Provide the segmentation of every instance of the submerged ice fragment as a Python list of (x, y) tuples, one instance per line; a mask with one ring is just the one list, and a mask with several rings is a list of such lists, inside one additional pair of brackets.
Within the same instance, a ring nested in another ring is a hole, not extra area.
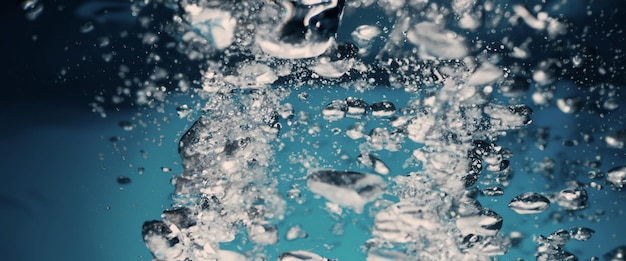
[(323, 170), (320, 170), (310, 173), (307, 180), (307, 184), (311, 191), (324, 197), (330, 201), (341, 205), (349, 207), (354, 209), (356, 213), (362, 213), (365, 204), (377, 198), (383, 194), (387, 187), (385, 181), (380, 177), (376, 175), (349, 171)]
[(544, 196), (537, 193), (531, 192), (527, 192), (514, 197), (511, 201), (508, 206), (514, 211), (519, 214), (533, 214), (540, 213), (548, 209), (550, 205), (550, 202), (548, 198)]

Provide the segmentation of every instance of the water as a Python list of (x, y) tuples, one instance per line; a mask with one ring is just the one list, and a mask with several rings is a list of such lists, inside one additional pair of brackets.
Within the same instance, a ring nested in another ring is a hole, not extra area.
[[(98, 191), (88, 190), (94, 199), (69, 204), (91, 208), (94, 215), (74, 215), (72, 220), (89, 218), (104, 226), (92, 233), (99, 236), (97, 250), (71, 251), (61, 245), (48, 248), (52, 256), (65, 259), (128, 260), (154, 258), (158, 260), (352, 260), (511, 260), (516, 258), (546, 260), (588, 259), (619, 255), (626, 237), (614, 229), (623, 223), (623, 123), (621, 58), (619, 29), (590, 22), (598, 17), (615, 22), (620, 13), (603, 14), (608, 2), (590, 3), (583, 14), (578, 3), (560, 2), (452, 1), (228, 1), (90, 2), (74, 7), (82, 21), (76, 25), (76, 34), (90, 36), (98, 54), (77, 60), (102, 62), (106, 74), (119, 79), (116, 88), (96, 88), (89, 108), (107, 124), (101, 141), (109, 147), (98, 159), (109, 186)], [(34, 1), (23, 4), (27, 18), (36, 22), (49, 16), (49, 4)], [(11, 213), (28, 212), (32, 206), (15, 201), (12, 191), (2, 198)], [(57, 75), (60, 82), (67, 81), (80, 66), (64, 66)], [(87, 226), (68, 221), (59, 226), (74, 231)], [(72, 185), (102, 183), (81, 179)], [(122, 48), (126, 42), (135, 42), (142, 47)], [(130, 27), (120, 33), (103, 29)], [(137, 236), (124, 241), (129, 230)], [(35, 254), (20, 254), (35, 261)]]

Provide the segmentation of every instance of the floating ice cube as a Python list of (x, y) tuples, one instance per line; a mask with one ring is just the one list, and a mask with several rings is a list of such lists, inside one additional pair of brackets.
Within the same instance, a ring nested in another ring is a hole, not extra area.
[(362, 213), (365, 204), (377, 198), (383, 194), (387, 187), (385, 181), (377, 175), (348, 171), (321, 170), (311, 172), (307, 180), (307, 184), (313, 193), (318, 194), (335, 203), (352, 208), (358, 213)]
[(540, 213), (548, 209), (550, 205), (550, 202), (548, 198), (542, 195), (532, 192), (527, 192), (514, 197), (508, 205), (514, 211), (519, 214), (533, 214)]

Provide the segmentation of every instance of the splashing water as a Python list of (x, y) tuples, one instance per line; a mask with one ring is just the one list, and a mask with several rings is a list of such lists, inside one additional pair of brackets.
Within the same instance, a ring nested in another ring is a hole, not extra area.
[[(534, 108), (551, 104), (567, 115), (582, 111), (585, 103), (579, 96), (554, 100), (555, 83), (580, 66), (574, 47), (563, 48), (577, 59), (568, 62), (543, 55), (534, 44), (544, 49), (559, 47), (572, 26), (559, 15), (561, 4), (511, 5), (503, 1), (305, 0), (181, 1), (133, 1), (132, 9), (147, 28), (159, 28), (159, 33), (146, 33), (142, 39), (147, 44), (158, 44), (160, 34), (169, 34), (176, 40), (165, 45), (200, 63), (201, 80), (190, 90), (184, 80), (178, 86), (201, 100), (196, 106), (180, 105), (176, 111), (181, 118), (198, 116), (178, 142), (183, 171), (173, 179), (175, 204), (161, 214), (162, 219), (145, 222), (141, 231), (146, 245), (157, 260), (491, 260), (516, 248), (522, 235), (501, 231), (506, 220), (501, 210), (526, 215), (538, 215), (557, 207), (570, 214), (589, 207), (587, 186), (576, 176), (545, 186), (548, 191), (512, 193), (504, 209), (481, 197), (503, 196), (510, 187), (516, 165), (512, 150), (498, 143), (547, 149), (547, 130), (530, 133)], [(576, 257), (565, 249), (570, 237), (583, 242), (595, 235), (591, 228), (569, 225), (569, 230), (559, 230), (547, 236), (537, 236), (533, 255), (539, 260), (568, 260)], [(144, 84), (137, 94), (137, 104), (153, 106), (167, 100), (168, 91), (153, 84)], [(150, 27), (154, 21), (140, 19), (158, 4), (174, 14), (162, 27)], [(624, 167), (616, 166), (608, 171), (607, 184), (618, 190), (624, 185)], [(533, 162), (524, 172), (544, 173), (547, 180), (554, 178), (553, 162)], [(610, 110), (618, 109), (609, 86), (596, 87)], [(615, 148), (620, 136), (618, 129), (606, 137), (608, 146)], [(152, 83), (167, 78), (167, 72), (155, 69), (151, 77)], [(617, 247), (605, 255), (618, 255), (624, 249)], [(512, 144), (508, 135), (523, 140)], [(521, 98), (533, 89), (531, 100)], [(533, 145), (523, 144), (531, 134)], [(313, 222), (328, 222), (322, 229)], [(331, 230), (332, 238), (318, 230)]]

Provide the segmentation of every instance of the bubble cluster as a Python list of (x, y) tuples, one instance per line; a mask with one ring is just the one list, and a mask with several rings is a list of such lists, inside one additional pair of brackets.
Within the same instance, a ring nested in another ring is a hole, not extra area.
[[(493, 205), (505, 198), (511, 213), (534, 216), (545, 222), (543, 213), (574, 216), (590, 208), (593, 189), (602, 190), (602, 180), (618, 191), (626, 184), (623, 167), (613, 167), (601, 176), (603, 165), (570, 163), (551, 156), (538, 160), (523, 156), (531, 149), (549, 153), (557, 143), (570, 148), (573, 153), (590, 149), (594, 138), (603, 141), (606, 148), (623, 149), (622, 130), (602, 127), (602, 136), (557, 137), (559, 132), (544, 126), (534, 126), (538, 109), (550, 108), (564, 118), (592, 112), (604, 115), (621, 109), (610, 86), (592, 88), (602, 102), (595, 102), (579, 93), (563, 94), (556, 86), (566, 75), (576, 82), (576, 69), (585, 63), (573, 46), (563, 47), (562, 36), (571, 33), (571, 23), (558, 14), (559, 4), (545, 3), (533, 7), (496, 1), (465, 1), (335, 0), (217, 1), (166, 0), (160, 1), (132, 1), (132, 11), (143, 18), (152, 6), (162, 5), (174, 16), (162, 26), (149, 27), (153, 20), (141, 19), (147, 28), (162, 28), (158, 33), (148, 31), (139, 38), (145, 45), (156, 46), (160, 44), (199, 64), (198, 81), (189, 81), (182, 75), (171, 76), (168, 69), (156, 65), (146, 81), (125, 79), (130, 69), (122, 65), (119, 70), (120, 77), (141, 87), (133, 95), (127, 87), (119, 89), (116, 101), (135, 95), (137, 104), (163, 110), (172, 89), (165, 81), (200, 101), (176, 104), (173, 116), (194, 121), (179, 139), (178, 153), (184, 170), (172, 178), (174, 205), (162, 213), (160, 220), (145, 221), (142, 231), (144, 241), (156, 260), (332, 260), (333, 242), (317, 243), (304, 222), (291, 220), (321, 208), (337, 221), (330, 231), (340, 239), (343, 235), (343, 223), (360, 223), (365, 232), (358, 255), (369, 260), (491, 260), (523, 244), (525, 234), (508, 233), (506, 214)], [(569, 240), (590, 241), (595, 229), (570, 225), (547, 236), (537, 236), (536, 260), (576, 260), (575, 255), (565, 249)], [(512, 183), (515, 175), (534, 183), (546, 179), (545, 187), (519, 191)], [(544, 56), (541, 50), (558, 49), (560, 53), (573, 54), (566, 59)], [(142, 122), (121, 121), (118, 126), (129, 132), (142, 127)], [(285, 249), (282, 241), (297, 241), (302, 249)], [(98, 30), (92, 23), (79, 28), (85, 33)], [(118, 184), (130, 184), (130, 178), (119, 176)], [(157, 53), (148, 54), (152, 62), (163, 58)], [(100, 101), (91, 106), (103, 115)], [(360, 21), (365, 16), (376, 17), (376, 21)], [(618, 248), (606, 255), (617, 256), (622, 250)], [(103, 39), (99, 44), (106, 47), (112, 41)], [(162, 33), (173, 39), (165, 44)], [(28, 10), (39, 4), (34, 0)]]

